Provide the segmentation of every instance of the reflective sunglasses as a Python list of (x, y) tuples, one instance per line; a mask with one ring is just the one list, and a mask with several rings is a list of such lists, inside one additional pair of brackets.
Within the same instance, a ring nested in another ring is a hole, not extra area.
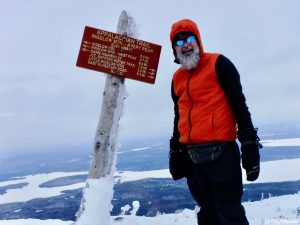
[(184, 38), (180, 38), (176, 40), (176, 43), (175, 41), (176, 46), (181, 47), (186, 43), (190, 44), (191, 43), (195, 41), (196, 39), (197, 38), (193, 35), (189, 36), (188, 36)]

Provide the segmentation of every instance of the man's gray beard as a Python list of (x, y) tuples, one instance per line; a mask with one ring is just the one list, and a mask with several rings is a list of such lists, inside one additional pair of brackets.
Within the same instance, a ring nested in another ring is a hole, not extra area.
[(186, 56), (181, 53), (182, 52), (177, 52), (177, 57), (180, 63), (182, 68), (185, 70), (189, 70), (193, 68), (196, 68), (198, 63), (200, 59), (200, 50), (198, 46), (194, 48), (194, 50), (193, 54)]

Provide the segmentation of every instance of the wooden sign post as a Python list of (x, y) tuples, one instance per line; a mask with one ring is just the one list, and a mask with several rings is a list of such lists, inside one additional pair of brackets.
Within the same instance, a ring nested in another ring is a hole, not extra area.
[[(104, 184), (106, 190), (113, 190), (113, 175), (115, 171), (116, 152), (119, 121), (121, 116), (125, 94), (124, 78), (129, 78), (153, 84), (155, 80), (161, 48), (160, 46), (132, 38), (136, 36), (136, 25), (134, 19), (128, 15), (125, 11), (122, 11), (118, 23), (117, 34), (89, 27), (86, 27), (84, 33), (76, 66), (107, 73), (105, 88), (103, 96), (100, 118), (95, 136), (93, 157), (89, 172), (80, 207), (77, 213), (76, 225), (108, 225), (110, 212), (99, 212), (99, 209), (89, 206), (89, 202), (101, 202), (104, 206), (100, 208), (110, 208), (112, 196), (106, 197), (107, 193), (99, 188)], [(98, 193), (91, 197), (91, 193)], [(99, 218), (89, 218), (94, 216)], [(100, 190), (91, 190), (94, 188)]]

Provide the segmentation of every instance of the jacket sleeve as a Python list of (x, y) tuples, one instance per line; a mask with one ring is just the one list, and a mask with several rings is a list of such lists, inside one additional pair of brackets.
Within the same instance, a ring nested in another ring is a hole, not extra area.
[(180, 135), (179, 132), (178, 128), (179, 116), (178, 102), (179, 98), (175, 93), (173, 83), (173, 81), (172, 80), (171, 93), (172, 99), (174, 103), (174, 119), (173, 130), (173, 134), (170, 140), (170, 149), (172, 150), (176, 150), (178, 148)]
[(238, 130), (242, 130), (249, 129), (253, 130), (254, 128), (252, 123), (251, 116), (246, 103), (246, 99), (243, 93), (239, 74), (237, 70), (233, 64), (229, 59), (222, 55), (220, 55), (217, 60), (215, 68), (220, 84), (223, 89), (226, 96), (228, 100), (236, 120), (238, 126)]

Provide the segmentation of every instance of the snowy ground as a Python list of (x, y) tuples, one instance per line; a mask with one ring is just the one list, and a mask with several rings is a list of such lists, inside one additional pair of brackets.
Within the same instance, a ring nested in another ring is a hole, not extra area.
[[(243, 204), (246, 210), (248, 219), (251, 225), (255, 225), (268, 224), (272, 225), (277, 224), (300, 224), (300, 192), (299, 194), (275, 197), (256, 202), (247, 202)], [(133, 215), (118, 217), (111, 217), (110, 225), (151, 225), (155, 224), (164, 225), (196, 225), (196, 213), (198, 209), (193, 210), (184, 210), (175, 214), (166, 214), (158, 215), (155, 217), (140, 217)], [(0, 225), (70, 225), (74, 222), (70, 221), (50, 220), (23, 219), (21, 220), (4, 220), (0, 221)]]

